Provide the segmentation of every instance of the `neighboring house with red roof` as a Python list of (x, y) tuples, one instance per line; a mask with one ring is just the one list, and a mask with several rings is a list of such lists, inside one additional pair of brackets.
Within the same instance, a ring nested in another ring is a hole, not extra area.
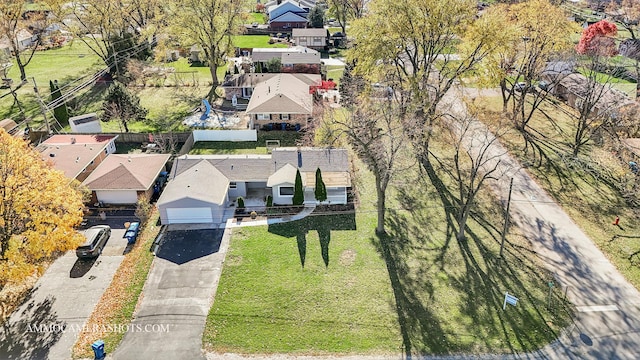
[(110, 154), (115, 153), (116, 149), (115, 142), (117, 136), (97, 135), (53, 135), (36, 147), (45, 161), (50, 162), (55, 169), (63, 171), (66, 177), (70, 179), (75, 179), (81, 182), (85, 180), (98, 165)]
[(112, 154), (107, 157), (91, 174), (83, 183), (92, 193), (92, 203), (100, 202), (106, 204), (135, 204), (141, 196), (148, 200), (153, 194), (155, 185), (161, 173), (166, 172), (166, 164), (171, 154)]

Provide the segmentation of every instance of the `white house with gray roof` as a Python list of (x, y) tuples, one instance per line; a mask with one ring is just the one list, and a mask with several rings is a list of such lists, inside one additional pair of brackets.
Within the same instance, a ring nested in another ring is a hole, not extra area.
[(300, 148), (275, 148), (271, 155), (186, 155), (176, 158), (166, 187), (157, 203), (162, 224), (189, 223), (220, 223), (224, 221), (224, 213), (239, 196), (248, 199), (257, 199), (263, 202), (268, 195), (272, 196), (274, 205), (292, 205), (296, 172), (300, 170), (304, 188), (305, 203), (315, 203), (315, 177), (316, 169), (320, 168), (327, 192), (327, 204), (347, 204), (347, 191), (351, 186), (348, 155), (346, 149)]

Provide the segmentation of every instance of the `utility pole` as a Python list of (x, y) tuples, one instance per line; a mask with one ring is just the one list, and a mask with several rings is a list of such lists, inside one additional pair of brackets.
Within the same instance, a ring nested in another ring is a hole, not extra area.
[(38, 100), (42, 114), (43, 115), (47, 130), (47, 134), (51, 134), (51, 130), (49, 122), (46, 113), (46, 106), (43, 101), (39, 93), (35, 78), (33, 76), (32, 79), (34, 86), (34, 91), (38, 99)]
[(501, 238), (501, 243), (499, 257), (503, 259), (503, 252), (506, 235), (508, 229), (509, 221), (509, 212), (512, 192), (513, 182), (513, 178), (511, 178), (506, 209), (505, 213), (504, 226)]

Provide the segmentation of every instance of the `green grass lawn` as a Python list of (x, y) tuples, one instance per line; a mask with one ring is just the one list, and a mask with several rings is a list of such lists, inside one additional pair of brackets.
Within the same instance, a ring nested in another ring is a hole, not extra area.
[[(365, 229), (329, 231), (345, 223), (347, 229), (354, 220), (344, 215), (311, 218), (316, 224), (309, 225), (305, 220), (275, 229), (266, 227), (246, 228), (234, 231), (232, 247), (227, 255), (224, 271), (204, 335), (205, 346), (217, 351), (231, 351), (254, 353), (376, 353), (393, 351), (400, 338), (394, 313), (388, 308), (393, 298), (383, 261), (377, 255)], [(370, 217), (359, 219), (360, 224), (373, 221)], [(328, 262), (328, 267), (323, 259), (323, 246)], [(301, 263), (301, 250), (304, 255), (304, 268)]]
[(265, 35), (237, 35), (232, 37), (233, 42), (234, 46), (241, 48), (273, 48), (271, 47), (280, 48), (284, 48), (289, 47), (285, 44), (279, 43), (269, 44), (268, 42), (271, 36)]
[(254, 12), (255, 13), (250, 13), (250, 23), (266, 24), (268, 19), (266, 14), (262, 13), (258, 13)]
[(327, 66), (327, 79), (333, 79), (333, 80), (338, 86), (340, 83), (340, 81), (344, 73), (344, 66), (329, 65), (331, 66)]
[[(75, 41), (61, 48), (44, 51), (37, 51), (25, 71), (29, 82), (16, 91), (26, 117), (33, 119), (32, 126), (39, 126), (43, 121), (37, 97), (34, 91), (34, 80), (38, 87), (40, 94), (45, 102), (50, 101), (49, 96), (50, 91), (49, 80), (57, 80), (64, 93), (67, 86), (74, 86), (78, 83), (70, 83), (74, 80), (93, 73), (105, 66), (100, 59), (95, 55), (80, 41)], [(10, 95), (0, 99), (0, 118), (19, 118), (19, 108), (14, 102)], [(15, 87), (20, 83), (20, 73), (14, 59), (14, 65), (8, 70), (7, 77), (13, 79)]]
[[(356, 161), (353, 183), (357, 190), (359, 205), (355, 215), (311, 216), (300, 221), (276, 226), (250, 227), (234, 231), (215, 300), (208, 317), (203, 339), (205, 348), (214, 352), (314, 354), (398, 354), (403, 350), (412, 354), (497, 353), (533, 350), (553, 340), (570, 319), (560, 291), (553, 291), (552, 308), (547, 310), (549, 273), (531, 258), (527, 241), (512, 227), (504, 261), (498, 261), (502, 208), (488, 192), (481, 193), (470, 224), (468, 241), (458, 242), (455, 238), (439, 195), (424, 175), (412, 170), (401, 174), (398, 185), (389, 193), (388, 236), (379, 239), (374, 233), (376, 217), (373, 179), (364, 165)], [(502, 310), (505, 290), (521, 299), (517, 306)], [(446, 152), (447, 144), (440, 144), (433, 150)]]
[[(539, 184), (560, 203), (569, 215), (598, 246), (621, 272), (636, 288), (640, 288), (640, 260), (635, 252), (640, 251), (640, 214), (635, 206), (626, 201), (622, 196), (620, 189), (622, 184), (634, 178), (626, 163), (631, 159), (622, 154), (620, 159), (611, 148), (590, 143), (582, 150), (578, 161), (563, 162), (556, 153), (569, 154), (567, 143), (571, 140), (573, 125), (572, 120), (562, 112), (554, 111), (554, 107), (545, 104), (543, 108), (549, 117), (540, 115), (536, 116), (531, 123), (532, 131), (535, 135), (536, 143), (543, 144), (541, 148), (549, 160), (539, 165), (540, 154), (535, 155), (530, 151), (524, 153), (522, 135), (516, 134), (504, 138), (503, 142), (522, 162), (535, 165), (529, 167), (528, 171), (536, 177)], [(620, 216), (622, 227), (611, 225), (616, 216)], [(494, 99), (488, 103), (497, 111), (499, 100)], [(497, 115), (491, 115), (489, 119), (496, 119)]]
[(207, 154), (267, 154), (266, 144), (266, 140), (276, 140), (280, 141), (280, 146), (285, 147), (295, 146), (302, 136), (302, 133), (291, 131), (260, 131), (256, 142), (243, 141), (241, 142), (196, 142), (189, 153), (202, 155)]

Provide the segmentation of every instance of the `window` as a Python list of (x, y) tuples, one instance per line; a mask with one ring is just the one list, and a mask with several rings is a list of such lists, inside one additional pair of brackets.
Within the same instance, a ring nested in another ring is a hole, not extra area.
[(298, 40), (300, 44), (307, 44), (307, 38), (305, 37), (300, 37)]
[(270, 120), (270, 114), (257, 114), (257, 120)]
[(294, 187), (283, 186), (285, 187), (279, 187), (279, 192), (280, 196), (293, 196), (294, 194)]
[(243, 97), (247, 98), (251, 97), (251, 96), (253, 92), (253, 88), (242, 88)]
[(230, 182), (229, 185), (229, 189), (236, 189), (237, 187), (237, 183), (235, 182)]
[(313, 39), (313, 43), (316, 44), (322, 44), (322, 38), (320, 37), (314, 37)]
[(290, 115), (288, 114), (281, 114), (280, 117), (281, 120), (288, 120), (290, 119)]

